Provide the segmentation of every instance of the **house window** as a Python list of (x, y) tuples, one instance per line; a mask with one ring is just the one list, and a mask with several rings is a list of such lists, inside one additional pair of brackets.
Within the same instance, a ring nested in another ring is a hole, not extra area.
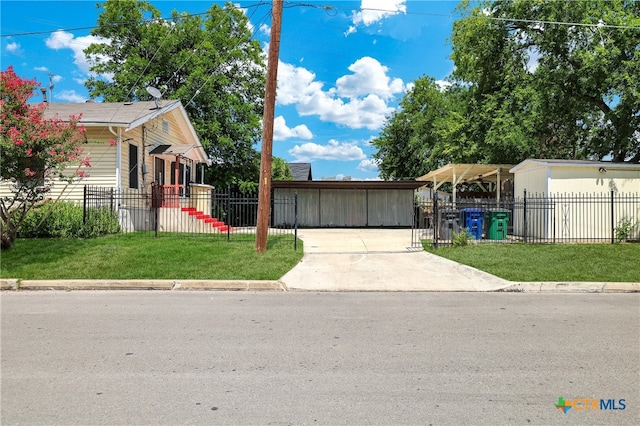
[(129, 144), (129, 188), (138, 189), (139, 185), (138, 180), (138, 146), (133, 144)]
[(169, 122), (165, 120), (162, 120), (162, 128), (165, 133), (169, 133)]

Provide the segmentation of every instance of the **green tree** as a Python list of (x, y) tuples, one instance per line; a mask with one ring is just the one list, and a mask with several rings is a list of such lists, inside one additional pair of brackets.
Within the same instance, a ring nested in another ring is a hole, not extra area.
[(499, 0), (476, 2), (464, 1), (460, 6), (461, 19), (455, 22), (451, 39), (455, 66), (454, 77), (471, 87), (472, 104), (468, 134), (480, 143), (485, 162), (517, 162), (529, 157), (596, 159), (611, 157), (613, 161), (640, 162), (640, 42), (640, 2), (626, 0), (565, 2), (540, 0)]
[(91, 70), (99, 76), (112, 75), (112, 80), (93, 76), (86, 83), (91, 98), (101, 97), (107, 102), (145, 100), (152, 99), (145, 89), (149, 86), (159, 88), (165, 98), (181, 100), (213, 164), (208, 170), (206, 182), (222, 187), (257, 181), (259, 168), (259, 155), (253, 147), (261, 138), (261, 122), (265, 77), (264, 59), (260, 43), (253, 39), (246, 17), (241, 10), (228, 3), (224, 8), (214, 5), (202, 16), (173, 11), (171, 19), (162, 19), (159, 11), (146, 1), (108, 0), (100, 6), (102, 10), (92, 34), (103, 38), (106, 42), (89, 46), (85, 52), (92, 65)]
[(399, 109), (391, 115), (381, 133), (372, 143), (378, 150), (373, 156), (378, 161), (381, 178), (389, 180), (413, 179), (449, 162), (472, 161), (476, 153), (475, 145), (469, 143), (464, 131), (467, 125), (466, 112), (469, 89), (458, 85), (442, 87), (433, 78), (426, 76), (416, 81), (412, 90), (408, 91), (401, 101)]
[[(59, 180), (69, 182), (81, 178), (84, 174), (83, 166), (90, 167), (89, 159), (83, 156), (81, 144), (85, 142), (84, 127), (78, 124), (79, 117), (71, 117), (67, 123), (59, 119), (44, 119), (45, 104), (28, 104), (27, 100), (32, 96), (33, 90), (39, 86), (37, 82), (20, 78), (10, 67), (0, 74), (0, 167), (2, 183), (10, 188), (11, 195), (0, 197), (0, 221), (1, 251), (12, 247), (19, 232), (28, 214), (50, 189), (53, 182)], [(77, 168), (67, 168), (74, 163), (80, 163)]]
[(293, 176), (290, 168), (288, 163), (283, 159), (279, 157), (272, 157), (272, 180), (293, 180)]

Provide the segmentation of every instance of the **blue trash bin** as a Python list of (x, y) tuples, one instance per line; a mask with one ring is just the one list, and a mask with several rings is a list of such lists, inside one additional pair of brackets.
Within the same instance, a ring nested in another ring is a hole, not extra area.
[(466, 208), (461, 210), (462, 220), (464, 227), (468, 229), (468, 234), (477, 240), (482, 239), (483, 230), (484, 210), (480, 208)]

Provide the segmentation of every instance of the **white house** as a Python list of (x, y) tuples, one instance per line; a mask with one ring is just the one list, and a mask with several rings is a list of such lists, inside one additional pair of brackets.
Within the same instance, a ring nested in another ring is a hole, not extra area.
[[(149, 194), (153, 185), (163, 207), (175, 209), (190, 204), (185, 190), (186, 184), (198, 182), (197, 175), (203, 177), (204, 167), (210, 161), (180, 101), (176, 100), (156, 100), (158, 101), (103, 103), (92, 102), (80, 103), (48, 103), (45, 110), (45, 119), (58, 118), (67, 122), (70, 116), (81, 116), (79, 123), (85, 127), (87, 144), (82, 145), (84, 155), (88, 155), (91, 166), (86, 177), (70, 185), (63, 182), (54, 182), (48, 198), (82, 203), (85, 185), (112, 189), (119, 193), (126, 192), (134, 197), (138, 194)], [(141, 216), (134, 211), (141, 210), (122, 203), (118, 206), (120, 213), (121, 221), (126, 228), (138, 228), (135, 217)], [(1, 182), (0, 187), (0, 196), (11, 196), (8, 182)], [(192, 185), (191, 193), (211, 190), (207, 185)], [(207, 210), (208, 206), (190, 206)]]

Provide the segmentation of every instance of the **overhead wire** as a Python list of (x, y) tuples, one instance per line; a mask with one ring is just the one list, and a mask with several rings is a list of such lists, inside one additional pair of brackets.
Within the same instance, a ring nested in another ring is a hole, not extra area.
[[(148, 62), (136, 81), (132, 85), (128, 92), (128, 96), (132, 93), (140, 79), (143, 77), (144, 73), (153, 62), (158, 53), (165, 44), (172, 32), (178, 26), (172, 26), (171, 30), (165, 35), (163, 40), (159, 47), (155, 51), (152, 57)], [(193, 100), (204, 86), (208, 82), (220, 65), (218, 65), (209, 75), (203, 84), (196, 91), (194, 95), (187, 104), (193, 101)], [(195, 54), (195, 49), (175, 72), (172, 73), (173, 76), (166, 83), (168, 85), (175, 76)], [(249, 23), (251, 18), (259, 6), (266, 4), (264, 0), (251, 6), (241, 8), (244, 9), (254, 8), (252, 13), (248, 17)], [(159, 18), (157, 19), (143, 21), (142, 25), (154, 22), (164, 22), (168, 20), (163, 18)], [(121, 104), (116, 111), (113, 112), (112, 118), (122, 109), (124, 104)], [(259, 23), (260, 24), (264, 22), (271, 12), (268, 12)], [(200, 16), (209, 12), (203, 12), (205, 13), (192, 14), (188, 14), (188, 16)], [(256, 24), (253, 36), (259, 29), (259, 25)], [(98, 137), (100, 137), (105, 134), (106, 130), (104, 128)], [(99, 160), (107, 154), (106, 150), (98, 160)], [(236, 48), (240, 43), (239, 41), (233, 48), (232, 50)], [(198, 45), (201, 46), (205, 42), (203, 41)], [(228, 10), (226, 6), (223, 10), (224, 11)], [(223, 18), (221, 16), (219, 22), (221, 22)]]
[[(196, 90), (193, 95), (186, 104), (187, 105), (191, 103), (200, 93), (202, 89), (206, 86), (213, 76), (215, 72), (217, 72), (220, 66), (225, 62), (223, 61), (215, 67), (209, 74), (203, 83)], [(271, 14), (271, 9), (262, 17), (262, 19), (258, 21), (258, 24), (254, 25), (254, 36), (260, 29), (260, 24), (264, 23)], [(240, 41), (230, 50), (232, 51), (240, 45)]]

